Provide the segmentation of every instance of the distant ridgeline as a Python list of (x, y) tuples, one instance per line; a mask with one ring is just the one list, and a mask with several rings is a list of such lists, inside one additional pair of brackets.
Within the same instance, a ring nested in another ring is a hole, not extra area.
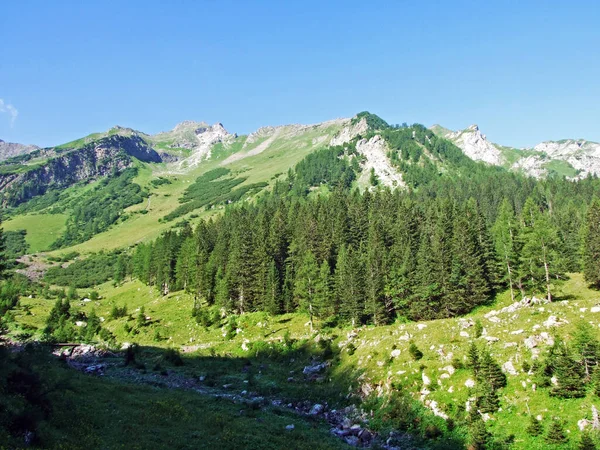
[[(372, 130), (344, 145), (331, 147), (310, 154), (255, 203), (229, 207), (223, 216), (200, 223), (194, 231), (188, 225), (180, 232), (169, 231), (152, 243), (138, 245), (132, 256), (133, 275), (164, 292), (183, 289), (198, 296), (199, 304), (216, 305), (238, 313), (261, 310), (273, 313), (307, 311), (316, 319), (380, 324), (392, 322), (398, 315), (415, 320), (457, 316), (489, 301), (495, 290), (510, 288), (513, 295), (535, 292), (550, 296), (564, 273), (585, 268), (588, 281), (599, 284), (600, 270), (593, 269), (594, 258), (589, 256), (591, 241), (598, 233), (587, 218), (600, 210), (600, 202), (587, 212), (594, 197), (600, 195), (600, 180), (593, 176), (577, 182), (560, 179), (537, 180), (469, 160), (456, 146), (419, 125), (390, 126), (377, 121), (380, 130)], [(352, 185), (360, 169), (362, 155), (356, 153), (356, 142), (379, 133), (389, 143), (389, 158), (404, 176), (408, 189), (373, 188), (362, 193)]]

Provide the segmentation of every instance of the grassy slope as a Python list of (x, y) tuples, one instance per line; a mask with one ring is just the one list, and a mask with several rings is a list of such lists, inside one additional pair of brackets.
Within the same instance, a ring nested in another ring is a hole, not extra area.
[[(45, 448), (58, 449), (117, 449), (187, 449), (208, 448), (231, 449), (275, 449), (289, 447), (301, 449), (328, 449), (343, 448), (341, 444), (328, 433), (328, 428), (324, 422), (300, 417), (285, 411), (272, 408), (254, 409), (228, 401), (204, 396), (186, 391), (161, 389), (113, 379), (82, 375), (61, 365), (58, 361), (48, 361), (45, 366), (49, 377), (66, 381), (69, 388), (51, 395), (54, 407), (48, 425), (41, 428), (40, 435)], [(295, 424), (295, 429), (289, 432), (284, 428), (289, 424)]]
[[(82, 253), (113, 249), (133, 245), (141, 241), (153, 239), (167, 229), (173, 226), (174, 222), (161, 223), (157, 221), (180, 205), (178, 200), (185, 190), (198, 176), (220, 165), (229, 153), (219, 148), (214, 158), (206, 161), (186, 173), (167, 176), (174, 182), (154, 188), (150, 187), (150, 180), (160, 175), (164, 176), (169, 170), (169, 166), (140, 164), (140, 172), (135, 182), (150, 189), (152, 193), (148, 209), (148, 200), (125, 210), (133, 216), (126, 221), (118, 224), (88, 241), (60, 252), (75, 250)], [(292, 137), (284, 136), (274, 140), (272, 144), (261, 153), (234, 161), (225, 166), (232, 170), (232, 174), (249, 178), (242, 185), (264, 181), (272, 183), (275, 175), (285, 173), (309, 153), (325, 145), (329, 139), (320, 144), (314, 145), (312, 140), (327, 133), (330, 138), (339, 130), (339, 126), (333, 125), (324, 132), (312, 129)], [(182, 218), (187, 218), (191, 215), (197, 215), (202, 218), (219, 212), (220, 208), (209, 212), (197, 210)], [(259, 140), (245, 148), (241, 153), (247, 153), (263, 141)], [(234, 149), (238, 150), (240, 146), (233, 143)], [(237, 139), (243, 142), (245, 135)], [(141, 210), (147, 210), (147, 214), (141, 214)]]
[[(587, 288), (580, 274), (572, 274), (570, 279), (560, 288), (559, 301), (539, 307), (525, 308), (512, 313), (499, 313), (500, 322), (494, 323), (483, 316), (488, 312), (511, 304), (508, 292), (498, 295), (495, 305), (479, 309), (468, 317), (482, 321), (488, 336), (499, 337), (499, 342), (489, 343), (483, 338), (475, 340), (480, 348), (488, 347), (500, 365), (511, 359), (520, 374), (514, 376), (508, 375), (509, 385), (502, 392), (502, 411), (493, 415), (491, 426), (495, 431), (517, 435), (516, 448), (545, 448), (543, 438), (530, 438), (524, 431), (528, 418), (528, 408), (535, 415), (542, 414), (546, 428), (554, 415), (564, 419), (573, 441), (578, 439), (577, 421), (583, 418), (591, 419), (591, 405), (600, 406), (600, 400), (590, 394), (585, 399), (561, 400), (550, 397), (547, 389), (532, 390), (531, 376), (521, 371), (523, 361), (532, 361), (530, 351), (522, 344), (525, 338), (543, 331), (568, 336), (580, 320), (590, 321), (596, 328), (600, 327), (600, 313), (591, 314), (588, 309), (600, 302), (600, 293)], [(446, 319), (419, 324), (411, 323), (377, 327), (363, 327), (354, 341), (356, 351), (349, 355), (343, 344), (350, 329), (337, 329), (321, 332), (334, 338), (334, 347), (343, 349), (330, 374), (332, 379), (349, 383), (357, 390), (362, 382), (382, 386), (385, 393), (392, 383), (400, 383), (418, 398), (423, 385), (421, 369), (433, 382), (432, 393), (426, 398), (438, 401), (442, 409), (449, 411), (461, 406), (473, 394), (465, 385), (466, 380), (473, 377), (468, 369), (460, 369), (448, 378), (441, 377), (453, 356), (463, 359), (472, 339), (460, 336), (462, 330), (472, 335), (473, 328), (462, 329), (458, 319)], [(127, 334), (124, 329), (126, 318), (105, 322), (104, 326), (113, 331), (119, 342), (134, 342), (151, 347), (174, 347), (184, 349), (198, 360), (185, 368), (198, 373), (213, 373), (217, 383), (233, 383), (236, 388), (243, 389), (243, 379), (229, 371), (231, 362), (214, 362), (214, 356), (224, 356), (238, 360), (250, 355), (241, 348), (245, 339), (251, 348), (256, 341), (282, 341), (287, 331), (296, 339), (311, 339), (305, 315), (292, 315), (270, 318), (264, 314), (248, 314), (239, 334), (231, 340), (225, 340), (219, 327), (205, 329), (191, 321), (192, 299), (178, 291), (162, 298), (153, 290), (137, 282), (129, 282), (117, 289), (107, 284), (99, 287), (103, 298), (94, 305), (81, 306), (85, 311), (95, 307), (101, 316), (107, 316), (112, 304), (126, 304), (135, 318), (137, 308), (144, 306), (147, 314), (152, 318), (151, 323), (137, 334)], [(268, 391), (269, 386), (278, 386), (291, 396), (294, 392), (318, 399), (333, 393), (327, 385), (303, 391), (302, 385), (285, 383), (290, 370), (299, 371), (308, 359), (299, 359), (294, 362), (270, 361), (274, 369), (257, 384)], [(41, 299), (22, 299), (23, 304), (31, 305), (33, 315), (18, 315), (17, 320), (40, 328), (52, 302)], [(424, 358), (416, 363), (409, 357), (407, 336), (411, 338), (424, 353)], [(550, 329), (543, 325), (551, 314), (569, 323)], [(400, 356), (392, 359), (391, 352), (395, 348), (400, 349)], [(163, 340), (155, 340), (156, 329), (163, 336)], [(518, 345), (505, 348), (511, 341)], [(524, 330), (519, 335), (510, 332)], [(587, 308), (586, 312), (580, 312), (580, 308)], [(442, 348), (446, 358), (438, 351)], [(362, 372), (362, 381), (357, 380)]]
[(19, 230), (23, 229), (27, 231), (26, 241), (29, 245), (29, 251), (34, 253), (47, 250), (50, 246), (64, 231), (67, 218), (66, 214), (31, 214), (27, 215), (21, 215), (7, 221), (2, 224), (4, 230), (9, 231)]

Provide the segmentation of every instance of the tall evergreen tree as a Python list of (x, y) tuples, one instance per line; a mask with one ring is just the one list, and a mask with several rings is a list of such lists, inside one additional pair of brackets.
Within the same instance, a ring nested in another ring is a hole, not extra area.
[(334, 306), (331, 282), (330, 268), (328, 263), (325, 259), (320, 266), (316, 287), (315, 285), (315, 299), (316, 315), (320, 318), (326, 318), (330, 316), (334, 313)]
[(315, 304), (317, 287), (319, 275), (319, 270), (316, 259), (311, 251), (306, 252), (296, 275), (294, 290), (294, 295), (301, 309), (305, 311), (309, 314), (310, 326), (312, 333), (314, 324), (313, 319), (316, 312)]
[(479, 366), (478, 377), (480, 381), (489, 383), (491, 387), (495, 390), (506, 386), (507, 382), (506, 376), (502, 371), (500, 366), (487, 350), (484, 350), (481, 355), (479, 362)]
[(2, 226), (2, 218), (0, 215), (0, 281), (3, 277), (7, 267), (6, 246), (5, 238)]
[(361, 323), (364, 310), (364, 303), (363, 280), (362, 278), (363, 270), (361, 266), (360, 254), (350, 247), (342, 246), (338, 255), (335, 274), (335, 280), (336, 294), (339, 307), (339, 312), (342, 317), (352, 322), (353, 325)]
[(586, 221), (584, 236), (583, 255), (583, 260), (584, 276), (586, 281), (597, 288), (600, 288), (600, 199), (595, 198), (589, 208)]
[(175, 268), (176, 281), (178, 286), (187, 292), (191, 292), (193, 287), (194, 287), (195, 273), (197, 269), (197, 259), (198, 251), (196, 241), (193, 237), (189, 237), (184, 240), (177, 257)]
[(553, 277), (557, 277), (561, 274), (560, 265), (560, 243), (556, 230), (549, 219), (547, 213), (541, 211), (530, 197), (525, 204), (522, 215), (523, 228), (522, 235), (523, 245), (521, 253), (522, 269), (526, 271), (530, 287), (534, 290), (545, 290), (548, 301), (552, 301), (551, 285)]
[(514, 290), (516, 283), (516, 278), (518, 261), (517, 238), (517, 223), (513, 208), (508, 199), (504, 199), (499, 211), (493, 230), (495, 237), (496, 251), (500, 258), (505, 274), (503, 278), (509, 286), (512, 301), (515, 299)]
[(586, 389), (584, 381), (584, 372), (581, 365), (571, 357), (567, 350), (561, 354), (556, 356), (553, 362), (553, 373), (558, 383), (551, 389), (550, 395), (563, 398), (581, 398), (586, 396)]
[(269, 265), (267, 274), (264, 305), (265, 310), (271, 314), (278, 314), (282, 311), (280, 289), (280, 279), (275, 260), (273, 258)]
[(454, 233), (452, 244), (452, 252), (453, 258), (452, 265), (450, 294), (444, 303), (444, 307), (448, 310), (447, 317), (465, 313), (486, 300), (491, 290), (486, 274), (486, 261), (482, 252), (482, 246), (478, 236), (478, 219), (474, 205), (468, 205), (466, 209), (455, 216)]
[(581, 321), (577, 323), (575, 332), (573, 334), (573, 340), (574, 348), (578, 354), (580, 363), (583, 365), (587, 379), (589, 380), (591, 373), (597, 367), (600, 356), (600, 343), (596, 335), (595, 331), (589, 323)]

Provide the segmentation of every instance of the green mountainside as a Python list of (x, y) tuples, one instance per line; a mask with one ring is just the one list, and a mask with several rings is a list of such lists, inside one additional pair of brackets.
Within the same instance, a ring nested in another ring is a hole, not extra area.
[(0, 397), (0, 446), (78, 447), (187, 448), (280, 448), (286, 443), (294, 448), (492, 448), (496, 449), (593, 448), (599, 441), (600, 367), (600, 181), (597, 176), (575, 177), (568, 159), (551, 158), (565, 149), (546, 142), (547, 171), (532, 178), (513, 166), (528, 157), (543, 158), (539, 150), (515, 150), (483, 142), (477, 127), (455, 133), (440, 126), (396, 125), (363, 111), (354, 117), (316, 124), (264, 127), (244, 137), (229, 133), (220, 123), (185, 122), (154, 136), (119, 126), (57, 147), (37, 150), (0, 163), (0, 193), (4, 209), (0, 255)]

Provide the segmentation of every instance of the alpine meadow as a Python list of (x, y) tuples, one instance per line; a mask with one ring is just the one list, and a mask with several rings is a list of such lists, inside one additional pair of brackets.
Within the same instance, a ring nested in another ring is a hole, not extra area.
[[(385, 5), (186, 2), (126, 2), (112, 9), (98, 2), (6, 6), (7, 25), (0, 32), (7, 47), (0, 78), (0, 139), (0, 449), (298, 449), (473, 450), (600, 449), (600, 145), (597, 125), (600, 65), (591, 56), (598, 45), (596, 4), (485, 5), (460, 1), (455, 4)], [(161, 125), (201, 114), (224, 122), (186, 120), (163, 132)], [(481, 125), (466, 126), (465, 117), (477, 117)], [(554, 31), (567, 26), (569, 37)]]

